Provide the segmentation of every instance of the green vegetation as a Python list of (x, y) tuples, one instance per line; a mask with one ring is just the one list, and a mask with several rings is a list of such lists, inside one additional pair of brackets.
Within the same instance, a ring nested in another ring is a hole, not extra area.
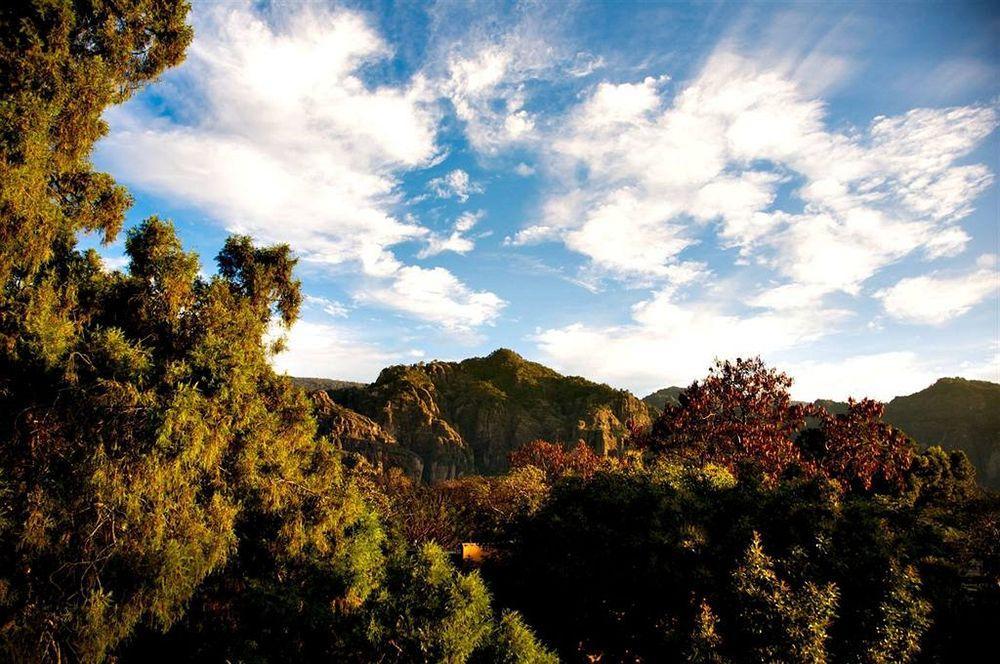
[[(201, 278), (199, 258), (182, 247), (170, 222), (152, 216), (127, 233), (128, 271), (106, 271), (96, 253), (77, 250), (76, 233), (93, 230), (114, 239), (129, 199), (110, 177), (91, 170), (88, 153), (103, 131), (100, 114), (181, 59), (191, 36), (184, 2), (35, 0), (0, 8), (0, 210), (0, 651), (5, 661), (279, 661), (543, 663), (559, 661), (838, 662), (964, 661), (985, 651), (1000, 613), (1000, 497), (977, 486), (975, 471), (964, 452), (918, 448), (883, 420), (881, 403), (852, 401), (836, 413), (790, 401), (788, 377), (752, 359), (721, 363), (650, 417), (646, 406), (628, 393), (551, 371), (503, 349), (485, 358), (387, 368), (372, 386), (339, 386), (312, 396), (273, 371), (269, 330), (293, 325), (302, 299), (287, 246), (257, 247), (247, 237), (230, 237), (217, 256), (218, 276)], [(995, 385), (946, 381), (890, 407), (885, 419), (903, 416), (966, 449), (995, 448)], [(481, 543), (481, 570), (460, 569), (448, 552), (463, 542)], [(924, 396), (987, 427), (963, 429), (933, 414)], [(961, 392), (983, 394), (970, 411)]]
[(364, 387), (363, 383), (325, 378), (309, 377), (292, 377), (291, 380), (293, 384), (307, 392), (334, 390), (356, 387), (357, 388)]
[[(74, 249), (78, 230), (98, 231), (113, 240), (129, 198), (108, 176), (90, 171), (88, 152), (105, 129), (99, 114), (180, 59), (190, 38), (186, 3), (162, 0), (107, 3), (37, 0), (0, 9), (0, 85), (3, 93), (0, 165), (3, 230), (0, 237), (0, 496), (0, 643), (5, 661), (99, 661), (111, 658), (233, 661), (322, 658), (400, 660), (403, 647), (454, 662), (503, 648), (517, 619), (495, 615), (480, 579), (458, 573), (439, 551), (424, 546), (417, 555), (390, 538), (344, 468), (339, 450), (317, 434), (309, 401), (288, 379), (275, 375), (268, 360), (276, 348), (261, 342), (272, 322), (287, 328), (296, 318), (301, 297), (287, 246), (257, 248), (245, 237), (231, 237), (217, 256), (218, 277), (200, 278), (198, 257), (183, 250), (170, 223), (153, 217), (127, 233), (128, 273), (106, 272), (96, 254)], [(544, 652), (521, 630), (516, 647)]]
[(406, 448), (420, 455), (425, 480), (442, 480), (473, 473), (493, 474), (507, 469), (507, 455), (532, 440), (543, 439), (573, 444), (582, 440), (600, 454), (618, 452), (633, 426), (644, 427), (651, 422), (647, 407), (629, 393), (577, 377), (566, 377), (503, 348), (483, 358), (385, 368), (374, 384), (364, 387), (328, 391), (330, 398), (374, 420)]
[(935, 445), (964, 451), (976, 469), (983, 485), (1000, 491), (1000, 385), (995, 383), (957, 378), (942, 378), (926, 389), (911, 395), (898, 397), (887, 403), (884, 420), (904, 431), (922, 445)]
[(642, 401), (657, 413), (662, 412), (669, 405), (674, 406), (678, 404), (680, 395), (684, 390), (683, 388), (674, 386), (660, 389), (642, 398)]

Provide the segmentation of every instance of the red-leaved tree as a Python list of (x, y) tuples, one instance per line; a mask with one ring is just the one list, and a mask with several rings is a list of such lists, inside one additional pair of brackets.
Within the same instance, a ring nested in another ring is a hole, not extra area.
[(598, 470), (602, 463), (602, 458), (582, 441), (568, 451), (562, 444), (537, 440), (529, 443), (512, 452), (508, 459), (512, 469), (533, 466), (543, 471), (548, 482), (552, 483), (560, 478), (569, 474), (588, 477)]
[(701, 462), (713, 462), (734, 470), (745, 465), (755, 466), (769, 479), (777, 478), (790, 465), (803, 463), (794, 439), (805, 426), (805, 417), (811, 413), (810, 407), (794, 403), (788, 392), (793, 380), (785, 374), (767, 367), (759, 358), (739, 359), (733, 361), (717, 361), (705, 379), (695, 382), (680, 395), (678, 405), (667, 406), (664, 412), (654, 423), (646, 443), (652, 450)]
[(874, 488), (900, 488), (912, 462), (914, 445), (903, 433), (881, 420), (885, 404), (868, 399), (857, 401), (849, 399), (847, 413), (834, 415), (820, 409), (815, 415), (821, 420), (809, 452), (826, 475), (837, 480), (847, 489), (868, 491)]

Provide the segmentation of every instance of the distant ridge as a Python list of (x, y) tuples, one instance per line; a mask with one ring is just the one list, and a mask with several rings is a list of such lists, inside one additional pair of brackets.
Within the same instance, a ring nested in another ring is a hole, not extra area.
[(981, 484), (992, 489), (1000, 489), (1000, 384), (986, 381), (957, 378), (941, 378), (932, 385), (911, 395), (896, 397), (887, 405), (884, 420), (905, 432), (923, 446), (935, 445), (965, 451), (975, 467)]
[(653, 408), (656, 412), (661, 412), (665, 409), (666, 405), (678, 405), (680, 396), (685, 389), (681, 387), (673, 386), (671, 387), (663, 388), (643, 397), (642, 401)]
[(309, 392), (320, 390), (332, 390), (350, 387), (363, 387), (365, 383), (324, 378), (310, 377), (291, 377), (291, 381), (297, 386)]

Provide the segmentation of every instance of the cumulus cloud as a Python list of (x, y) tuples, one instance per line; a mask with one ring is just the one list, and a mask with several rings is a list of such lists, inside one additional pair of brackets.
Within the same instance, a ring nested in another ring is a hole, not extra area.
[[(168, 195), (200, 209), (230, 230), (247, 233), (264, 242), (288, 242), (305, 261), (330, 266), (357, 265), (366, 277), (414, 286), (404, 264), (393, 254), (394, 245), (430, 236), (429, 230), (412, 218), (400, 218), (392, 212), (402, 199), (398, 182), (402, 172), (427, 166), (438, 160), (436, 92), (420, 74), (394, 85), (369, 85), (358, 72), (388, 56), (391, 49), (361, 14), (348, 11), (326, 11), (308, 5), (271, 22), (247, 5), (205, 8), (196, 13), (196, 37), (185, 64), (169, 77), (176, 107), (166, 115), (139, 100), (110, 112), (111, 133), (100, 147), (100, 159), (123, 180), (140, 189)], [(425, 318), (420, 310), (380, 298), (379, 303)], [(466, 196), (474, 189), (466, 180), (464, 190), (455, 195)]]
[(949, 276), (934, 274), (903, 279), (892, 286), (876, 293), (876, 297), (881, 300), (885, 310), (892, 317), (909, 323), (940, 324), (966, 313), (975, 305), (991, 296), (995, 297), (1000, 289), (1000, 274), (996, 270), (994, 256), (985, 256), (980, 261), (981, 268), (963, 275)]
[[(563, 184), (542, 206), (539, 222), (521, 230), (514, 238), (515, 244), (557, 239), (608, 271), (624, 278), (660, 276), (710, 229), (720, 247), (736, 249), (743, 258), (775, 271), (783, 280), (819, 295), (836, 291), (857, 294), (862, 284), (884, 267), (919, 250), (929, 259), (961, 252), (969, 238), (957, 223), (971, 212), (974, 199), (993, 181), (986, 166), (958, 164), (998, 125), (997, 110), (982, 106), (914, 110), (897, 117), (878, 117), (863, 131), (829, 130), (822, 101), (806, 95), (796, 81), (729, 52), (714, 54), (699, 74), (668, 99), (665, 78), (648, 77), (639, 83), (599, 83), (552, 138), (554, 173), (561, 174)], [(778, 199), (783, 186), (791, 195)]]
[(390, 306), (440, 325), (449, 330), (457, 332), (468, 332), (477, 327), (493, 323), (507, 303), (491, 292), (471, 290), (444, 268), (424, 268), (417, 266), (407, 266), (400, 269), (398, 274), (389, 287), (371, 289), (361, 296), (362, 301), (370, 301)]
[(594, 326), (581, 323), (539, 331), (533, 338), (545, 360), (560, 369), (635, 390), (643, 394), (668, 385), (682, 385), (703, 376), (715, 358), (756, 355), (767, 355), (800, 347), (825, 335), (831, 326), (850, 315), (840, 310), (799, 309), (753, 315), (741, 315), (728, 312), (717, 306), (678, 302), (674, 289), (668, 288), (633, 306), (631, 323), (619, 326)]
[(351, 329), (338, 325), (300, 320), (284, 335), (286, 339), (286, 350), (273, 358), (272, 363), (277, 371), (293, 376), (310, 377), (323, 377), (364, 382), (371, 382), (376, 378), (381, 369), (390, 364), (403, 362), (413, 358), (408, 351), (390, 352), (362, 338)]
[(786, 363), (779, 367), (794, 378), (792, 393), (795, 398), (810, 401), (821, 398), (843, 400), (852, 397), (860, 399), (865, 397), (886, 401), (898, 396), (910, 394), (932, 384), (941, 374), (939, 369), (923, 360), (914, 352), (900, 351), (851, 356), (829, 360)]

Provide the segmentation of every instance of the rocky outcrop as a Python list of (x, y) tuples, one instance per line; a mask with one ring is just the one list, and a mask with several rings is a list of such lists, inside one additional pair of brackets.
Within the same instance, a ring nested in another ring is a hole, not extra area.
[(370, 418), (403, 447), (419, 456), (423, 463), (422, 476), (427, 482), (450, 479), (474, 472), (473, 455), (460, 435), (441, 414), (438, 404), (440, 398), (433, 383), (421, 372), (410, 367), (398, 366), (384, 369), (376, 382), (363, 388), (350, 388), (328, 392), (341, 404)]
[(423, 476), (424, 463), (419, 455), (401, 446), (393, 436), (387, 432), (376, 422), (352, 410), (335, 403), (326, 392), (321, 390), (311, 393), (320, 434), (327, 436), (334, 444), (349, 452), (358, 453), (379, 469), (394, 467), (402, 469), (408, 476), (418, 479)]
[(620, 450), (632, 423), (646, 427), (650, 422), (648, 407), (630, 393), (576, 377), (567, 377), (537, 363), (530, 362), (511, 351), (501, 349), (484, 358), (474, 358), (460, 362), (435, 362), (385, 368), (373, 385), (328, 391), (333, 400), (368, 417), (406, 448), (418, 454), (424, 462), (423, 475), (429, 482), (472, 473), (498, 473), (506, 469), (509, 452), (537, 438), (571, 444), (582, 440), (600, 454), (613, 454)]

